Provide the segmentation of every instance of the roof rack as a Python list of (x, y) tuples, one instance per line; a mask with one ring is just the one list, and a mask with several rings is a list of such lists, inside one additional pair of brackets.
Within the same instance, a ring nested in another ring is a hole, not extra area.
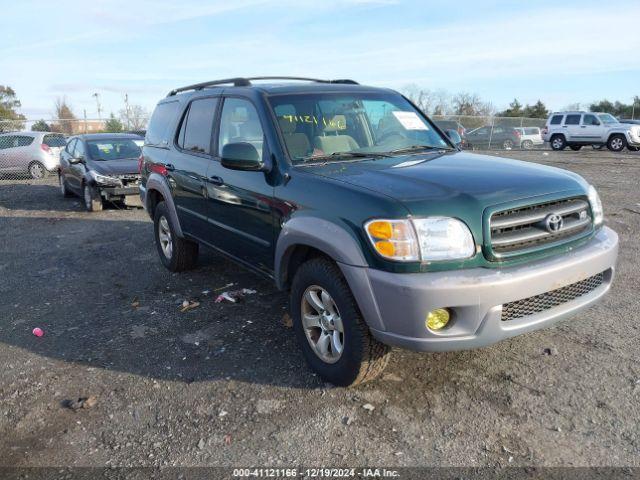
[(181, 92), (192, 90), (201, 90), (208, 87), (231, 84), (237, 87), (242, 87), (251, 86), (251, 80), (283, 80), (306, 81), (320, 83), (343, 84), (359, 85), (356, 81), (348, 79), (336, 79), (332, 80), (301, 77), (277, 76), (265, 76), (263, 77), (238, 77), (226, 79), (209, 81), (191, 85), (171, 90), (167, 96), (173, 96)]

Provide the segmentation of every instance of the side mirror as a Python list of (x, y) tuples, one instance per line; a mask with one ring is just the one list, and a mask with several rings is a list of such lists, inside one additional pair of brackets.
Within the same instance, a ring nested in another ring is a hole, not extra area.
[(223, 146), (221, 163), (223, 167), (234, 170), (251, 171), (260, 171), (264, 170), (265, 164), (261, 159), (257, 150), (252, 144), (244, 142), (240, 142), (236, 143), (230, 143)]
[(445, 133), (450, 140), (457, 146), (461, 144), (462, 143), (462, 139), (460, 135), (456, 130), (452, 129), (449, 129), (445, 131)]
[(85, 162), (83, 157), (72, 157), (69, 159), (69, 163), (72, 164), (77, 164)]

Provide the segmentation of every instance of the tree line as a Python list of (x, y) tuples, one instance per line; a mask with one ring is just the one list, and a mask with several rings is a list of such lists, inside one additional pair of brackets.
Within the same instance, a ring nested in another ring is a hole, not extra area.
[[(31, 125), (31, 131), (55, 132), (69, 135), (77, 133), (84, 133), (84, 120), (77, 117), (66, 97), (59, 97), (54, 101), (53, 111), (54, 120), (48, 122), (43, 119), (38, 120)], [(117, 116), (112, 112), (107, 118), (99, 122), (98, 129), (93, 129), (91, 133), (115, 133), (125, 131), (137, 131), (146, 129), (148, 113), (143, 106), (132, 104), (125, 104), (125, 108), (119, 111)], [(18, 113), (21, 103), (17, 97), (16, 93), (11, 87), (0, 85), (0, 132), (24, 130), (27, 118), (22, 114)]]

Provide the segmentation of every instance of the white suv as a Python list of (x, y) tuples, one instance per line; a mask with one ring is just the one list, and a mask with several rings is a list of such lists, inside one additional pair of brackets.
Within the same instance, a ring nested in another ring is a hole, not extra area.
[(540, 146), (544, 144), (544, 141), (541, 134), (541, 129), (538, 127), (520, 127), (514, 129), (520, 133), (520, 145), (522, 149), (530, 150), (536, 146)]
[(542, 132), (544, 140), (550, 143), (552, 150), (562, 150), (568, 146), (573, 150), (578, 150), (585, 145), (606, 145), (611, 151), (620, 152), (626, 147), (634, 152), (640, 149), (640, 125), (626, 124), (619, 123), (618, 119), (607, 113), (574, 111), (572, 112), (557, 112), (550, 115)]

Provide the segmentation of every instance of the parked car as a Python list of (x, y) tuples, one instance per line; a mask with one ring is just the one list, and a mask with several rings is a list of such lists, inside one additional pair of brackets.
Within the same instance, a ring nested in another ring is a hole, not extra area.
[[(480, 347), (550, 325), (593, 304), (611, 288), (618, 248), (617, 233), (603, 225), (603, 208), (595, 188), (576, 174), (556, 168), (462, 151), (425, 116), (396, 91), (357, 85), (352, 80), (256, 83), (256, 79), (241, 78), (201, 83), (174, 90), (158, 103), (151, 118), (142, 152), (140, 197), (152, 220), (159, 259), (173, 273), (195, 267), (200, 246), (210, 247), (271, 280), (281, 289), (288, 291), (295, 335), (309, 366), (325, 380), (338, 385), (356, 384), (379, 376), (389, 359), (389, 345), (421, 351), (445, 351)], [(265, 335), (278, 334), (269, 330), (269, 316), (262, 318)]]
[(454, 120), (432, 120), (441, 130), (443, 130), (446, 134), (447, 130), (452, 130), (456, 131), (460, 137), (461, 141), (461, 146), (466, 148), (466, 138), (465, 136), (466, 130), (464, 126), (458, 122)]
[(141, 137), (131, 134), (104, 133), (102, 134), (87, 134), (71, 137), (61, 156), (59, 175), (59, 183), (62, 194), (66, 197), (74, 194), (82, 197), (88, 211), (102, 211), (104, 201), (115, 202), (122, 202), (128, 205), (139, 205), (139, 164), (141, 150), (137, 143)]
[(550, 142), (552, 150), (562, 150), (568, 146), (575, 151), (586, 145), (591, 145), (595, 147), (605, 144), (609, 150), (617, 152), (622, 151), (626, 146), (629, 150), (637, 151), (640, 146), (640, 126), (631, 124), (622, 124), (611, 113), (576, 111), (572, 112), (555, 112), (550, 115), (543, 130), (543, 140)]
[(35, 132), (26, 131), (20, 132), (0, 133), (0, 174), (27, 174), (36, 179), (45, 177), (47, 173), (56, 171), (59, 165), (60, 151), (66, 144), (64, 136), (60, 134), (45, 132)]
[(496, 125), (498, 126), (486, 126), (475, 129), (466, 133), (466, 141), (469, 148), (480, 148), (484, 149), (491, 148), (499, 148), (509, 150), (521, 146), (521, 138), (520, 134), (515, 128)]
[(636, 119), (619, 119), (619, 122), (622, 123), (629, 124), (640, 125), (640, 120)]
[(541, 134), (541, 129), (538, 127), (519, 127), (514, 129), (520, 134), (521, 143), (520, 141), (520, 148), (528, 150), (533, 148), (536, 146), (540, 146), (544, 145), (544, 141)]

